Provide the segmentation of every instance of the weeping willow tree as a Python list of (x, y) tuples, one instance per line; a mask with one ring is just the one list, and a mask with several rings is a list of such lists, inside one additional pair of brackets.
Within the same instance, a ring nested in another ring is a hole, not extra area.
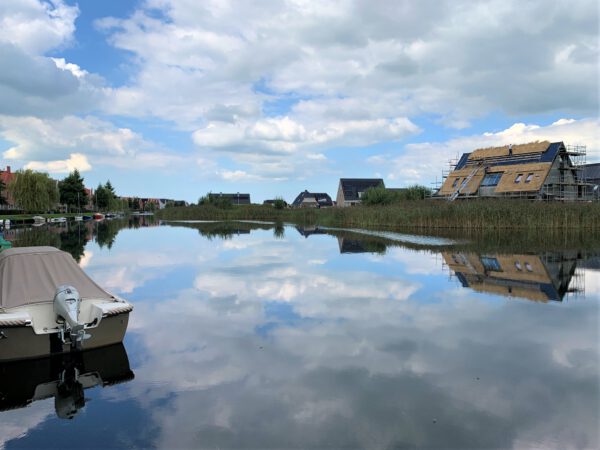
[(56, 181), (51, 179), (48, 174), (33, 171), (29, 169), (24, 171), (22, 170), (16, 172), (16, 176), (11, 183), (9, 183), (8, 189), (12, 196), (16, 205), (26, 212), (45, 212), (54, 208), (59, 199), (59, 194)]

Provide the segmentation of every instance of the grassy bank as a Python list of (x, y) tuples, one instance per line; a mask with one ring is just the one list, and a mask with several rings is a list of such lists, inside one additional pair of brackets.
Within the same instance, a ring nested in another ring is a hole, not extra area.
[(407, 202), (386, 206), (314, 209), (291, 209), (277, 210), (270, 206), (238, 206), (227, 209), (222, 209), (211, 206), (196, 206), (165, 209), (157, 212), (157, 217), (166, 220), (257, 220), (290, 222), (298, 224), (376, 229), (419, 230), (448, 230), (541, 229), (549, 230), (576, 229), (600, 231), (600, 203), (556, 203), (498, 200), (459, 202), (453, 202), (424, 200)]

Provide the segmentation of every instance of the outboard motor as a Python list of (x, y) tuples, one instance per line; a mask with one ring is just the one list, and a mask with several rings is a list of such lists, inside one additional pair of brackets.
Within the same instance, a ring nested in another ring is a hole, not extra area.
[(79, 348), (83, 340), (89, 338), (91, 335), (85, 334), (84, 323), (79, 321), (81, 298), (76, 288), (68, 285), (62, 285), (57, 288), (54, 298), (53, 305), (54, 312), (57, 317), (57, 321), (63, 320), (61, 331), (59, 331), (60, 337), (63, 343), (67, 343), (67, 336), (72, 346)]
[(79, 370), (75, 367), (66, 368), (61, 374), (55, 396), (55, 410), (58, 417), (62, 419), (71, 419), (76, 415), (79, 410), (85, 406), (84, 387), (79, 381)]

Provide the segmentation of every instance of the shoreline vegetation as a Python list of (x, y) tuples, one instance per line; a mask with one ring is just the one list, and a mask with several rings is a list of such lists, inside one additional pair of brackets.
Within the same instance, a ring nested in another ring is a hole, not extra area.
[(214, 220), (221, 221), (256, 220), (291, 223), (301, 225), (340, 227), (421, 232), (426, 231), (446, 231), (450, 230), (479, 232), (493, 230), (542, 230), (546, 231), (571, 230), (575, 229), (596, 232), (600, 232), (600, 203), (557, 203), (511, 200), (495, 200), (463, 201), (450, 203), (442, 200), (416, 200), (387, 205), (368, 206), (362, 205), (344, 208), (331, 208), (277, 209), (272, 206), (254, 205), (245, 205), (222, 207), (207, 205), (168, 208), (154, 212), (157, 218), (164, 220)]

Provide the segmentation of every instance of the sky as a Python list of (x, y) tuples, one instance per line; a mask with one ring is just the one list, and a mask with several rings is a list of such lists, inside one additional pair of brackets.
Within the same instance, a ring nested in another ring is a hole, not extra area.
[(119, 195), (181, 199), (193, 202), (208, 192), (250, 192), (253, 203), (280, 196), (290, 201), (303, 189), (335, 195), (340, 177), (382, 177), (387, 187), (403, 187), (417, 183), (429, 186), (439, 180), (450, 159), (477, 148), (542, 140), (587, 145), (587, 162), (600, 162), (599, 75), (599, 7), (596, 1), (495, 0), (487, 1), (455, 0), (392, 1), (234, 0), (1, 0), (0, 5), (0, 168), (43, 170), (60, 180), (77, 167), (91, 188), (110, 180)]

